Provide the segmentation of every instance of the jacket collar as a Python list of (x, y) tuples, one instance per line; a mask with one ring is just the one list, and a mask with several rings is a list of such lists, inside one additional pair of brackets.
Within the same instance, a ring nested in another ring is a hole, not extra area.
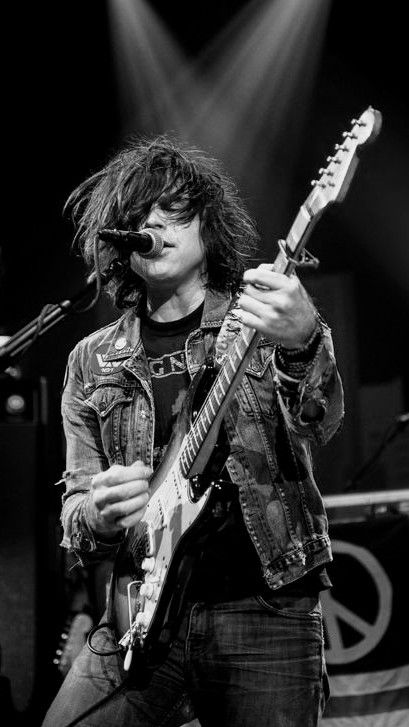
[(231, 297), (223, 293), (207, 290), (206, 293), (203, 313), (201, 323), (200, 325), (202, 329), (213, 328), (220, 328), (231, 303)]
[[(140, 333), (141, 321), (137, 307), (126, 312), (118, 321), (110, 332), (110, 336), (109, 347), (104, 357), (106, 361), (115, 361), (128, 359), (134, 356), (138, 349), (141, 343)], [(205, 300), (201, 323), (200, 325), (201, 329), (207, 329), (220, 328), (231, 303), (231, 297), (223, 293), (206, 290)]]

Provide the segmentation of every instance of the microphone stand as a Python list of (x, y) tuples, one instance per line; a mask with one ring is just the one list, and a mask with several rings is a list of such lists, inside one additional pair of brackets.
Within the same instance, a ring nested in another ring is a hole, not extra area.
[[(0, 347), (0, 373), (15, 364), (18, 357), (22, 355), (34, 342), (38, 338), (70, 314), (82, 312), (79, 304), (96, 291), (97, 277), (94, 272), (88, 279), (85, 287), (72, 297), (55, 304), (47, 305), (39, 316), (11, 336), (4, 345)], [(116, 259), (111, 262), (106, 270), (100, 274), (100, 282), (102, 286), (106, 285), (114, 275), (123, 272), (123, 263)]]
[[(112, 279), (115, 274), (121, 274), (124, 270), (124, 264), (118, 259), (114, 259), (104, 272), (98, 273), (92, 273), (87, 280), (85, 287), (69, 299), (64, 300), (56, 304), (45, 305), (39, 315), (9, 338), (4, 345), (0, 346), (0, 376), (9, 369), (14, 366), (17, 360), (37, 339), (70, 314), (77, 314), (91, 308), (97, 301), (101, 286), (105, 285)], [(11, 691), (10, 680), (1, 673), (1, 644), (0, 647), (0, 700), (5, 711), (7, 721), (14, 722), (18, 715), (13, 702)], [(81, 308), (81, 302), (87, 300), (90, 295), (94, 295), (95, 299), (91, 298), (91, 302), (85, 308)]]

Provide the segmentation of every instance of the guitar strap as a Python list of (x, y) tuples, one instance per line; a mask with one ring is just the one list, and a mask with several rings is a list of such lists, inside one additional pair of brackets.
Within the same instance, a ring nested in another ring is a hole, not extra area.
[(203, 341), (204, 345), (204, 356), (205, 364), (209, 366), (215, 366), (216, 343), (217, 338), (214, 333), (209, 330), (205, 330), (204, 335)]

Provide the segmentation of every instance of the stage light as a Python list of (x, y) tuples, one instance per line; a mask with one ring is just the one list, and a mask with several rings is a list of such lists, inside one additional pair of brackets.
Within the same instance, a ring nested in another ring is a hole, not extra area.
[[(245, 5), (211, 43), (192, 60), (187, 57), (163, 21), (145, 0), (111, 0), (110, 7), (112, 41), (117, 64), (120, 109), (123, 115), (123, 134), (136, 133), (151, 136), (158, 133), (173, 133), (192, 145), (204, 148), (223, 161), (228, 171), (235, 177), (245, 197), (250, 197), (253, 212), (282, 229), (288, 204), (293, 175), (312, 94), (331, 3), (326, 0), (254, 0)], [(274, 189), (274, 209), (265, 194), (268, 188)]]
[[(182, 133), (186, 113), (195, 106), (197, 95), (197, 80), (190, 81), (190, 65), (182, 51), (163, 22), (148, 3), (141, 0), (112, 0), (109, 4), (110, 24), (113, 51), (117, 72), (120, 112), (122, 117), (123, 133), (143, 133), (149, 135), (167, 132)], [(183, 90), (180, 82), (183, 77)]]
[(292, 159), (297, 138), (301, 133), (315, 79), (326, 28), (330, 4), (324, 0), (312, 0), (307, 3), (302, 0), (276, 0), (276, 2), (253, 2), (246, 6), (234, 19), (230, 27), (222, 31), (203, 55), (201, 62), (204, 86), (209, 91), (202, 101), (200, 120), (190, 125), (189, 134), (211, 142), (217, 152), (227, 157), (234, 173), (240, 177), (257, 163), (261, 167), (273, 146), (285, 147), (286, 159)]

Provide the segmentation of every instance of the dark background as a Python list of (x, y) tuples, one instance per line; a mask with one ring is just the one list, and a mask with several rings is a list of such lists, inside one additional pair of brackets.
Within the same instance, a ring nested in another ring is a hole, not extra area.
[[(122, 133), (105, 3), (100, 1), (74, 1), (5, 11), (4, 32), (14, 39), (3, 64), (3, 119), (6, 125), (3, 134), (2, 166), (3, 186), (1, 294), (0, 325), (4, 333), (12, 334), (34, 317), (45, 303), (58, 301), (78, 291), (86, 276), (81, 262), (69, 251), (73, 233), (70, 222), (62, 217), (62, 206), (71, 189), (90, 173), (100, 167), (121, 143)], [(311, 244), (321, 261), (320, 273), (344, 271), (353, 274), (358, 332), (360, 382), (382, 381), (396, 374), (408, 380), (405, 343), (408, 315), (409, 282), (406, 225), (408, 213), (408, 179), (406, 164), (409, 156), (407, 76), (405, 23), (398, 11), (375, 10), (372, 4), (333, 1), (314, 93), (305, 122), (304, 142), (298, 157), (291, 199), (282, 219), (274, 219), (273, 202), (270, 206), (271, 216), (257, 219), (268, 257), (271, 252), (270, 230), (284, 237), (297, 209), (309, 191), (309, 181), (352, 118), (371, 105), (383, 112), (383, 129), (375, 145), (368, 149), (345, 202), (319, 224)], [(155, 1), (155, 6), (192, 59), (245, 2), (197, 2), (190, 15), (181, 5)], [(69, 348), (103, 316), (112, 315), (104, 302), (99, 309), (63, 325), (40, 342), (25, 368), (58, 382)], [(265, 187), (266, 199), (274, 201), (274, 189)], [(249, 206), (255, 210), (259, 201), (249, 199)]]
[[(5, 10), (4, 32), (14, 39), (3, 62), (3, 119), (4, 123), (2, 159), (3, 194), (0, 328), (10, 335), (34, 317), (45, 303), (58, 301), (77, 292), (86, 278), (82, 263), (69, 251), (74, 230), (62, 214), (63, 203), (74, 186), (103, 164), (122, 141), (117, 89), (104, 1), (72, 2)], [(309, 182), (343, 129), (349, 128), (350, 119), (371, 105), (383, 112), (383, 130), (375, 145), (368, 150), (343, 206), (330, 211), (315, 232), (311, 245), (321, 261), (320, 273), (345, 271), (354, 275), (355, 310), (358, 324), (359, 381), (364, 382), (380, 381), (399, 374), (407, 383), (408, 373), (405, 345), (408, 315), (409, 282), (406, 225), (408, 214), (408, 178), (406, 166), (409, 155), (405, 24), (399, 10), (375, 10), (372, 4), (333, 1), (315, 88), (305, 121), (304, 143), (300, 150), (290, 199), (280, 219), (274, 218), (274, 207), (257, 219), (268, 258), (274, 240), (283, 235), (309, 190)], [(244, 2), (197, 2), (189, 15), (181, 5), (155, 1), (155, 6), (192, 59)], [(64, 324), (41, 341), (23, 365), (30, 374), (41, 373), (57, 384), (68, 352), (79, 337), (112, 312), (102, 303), (97, 310)], [(265, 197), (273, 202), (275, 190), (266, 185)], [(259, 200), (248, 199), (249, 206), (256, 211)]]
[[(409, 374), (407, 347), (409, 311), (409, 188), (407, 167), (409, 160), (406, 22), (396, 4), (374, 7), (373, 3), (333, 0), (312, 96), (304, 110), (303, 141), (298, 150), (290, 194), (278, 213), (274, 208), (276, 177), (265, 178), (264, 197), (253, 198), (244, 178), (240, 180), (261, 232), (263, 259), (271, 259), (276, 239), (284, 237), (300, 205), (310, 190), (309, 183), (343, 130), (370, 105), (382, 111), (383, 125), (379, 139), (367, 151), (344, 203), (329, 210), (313, 234), (310, 247), (320, 259), (319, 279), (311, 281), (311, 288), (323, 291), (322, 308), (337, 329), (335, 336), (348, 385), (347, 398), (350, 405), (342, 448), (332, 450), (332, 466), (342, 469), (342, 478), (332, 485), (323, 475), (323, 491), (342, 491), (344, 483), (362, 463), (362, 451), (351, 444), (354, 453), (346, 451), (349, 442), (359, 438), (360, 412), (357, 400), (359, 387), (380, 384), (398, 378), (403, 386), (402, 410), (409, 409)], [(69, 298), (83, 287), (86, 275), (83, 264), (70, 250), (74, 230), (61, 211), (69, 192), (90, 173), (98, 169), (121, 144), (123, 131), (106, 4), (100, 0), (72, 0), (68, 2), (16, 5), (3, 10), (3, 34), (11, 43), (3, 44), (2, 234), (0, 240), (0, 333), (12, 335), (39, 314), (43, 305)], [(105, 298), (92, 310), (63, 322), (42, 337), (19, 362), (22, 377), (37, 387), (40, 376), (47, 380), (46, 429), (29, 470), (42, 470), (32, 479), (42, 508), (52, 520), (46, 560), (55, 580), (55, 588), (48, 582), (44, 609), (54, 628), (61, 615), (58, 610), (64, 600), (54, 548), (61, 491), (51, 485), (59, 479), (65, 462), (59, 411), (60, 392), (68, 353), (80, 338), (117, 315)], [(152, 2), (192, 61), (245, 2), (197, 1), (186, 10), (183, 3)], [(2, 456), (21, 457), (20, 435)], [(1, 384), (7, 391), (11, 381), (6, 375)], [(328, 473), (329, 462), (323, 464), (323, 473)], [(5, 478), (2, 488), (12, 487)], [(285, 164), (285, 140), (281, 162)]]

